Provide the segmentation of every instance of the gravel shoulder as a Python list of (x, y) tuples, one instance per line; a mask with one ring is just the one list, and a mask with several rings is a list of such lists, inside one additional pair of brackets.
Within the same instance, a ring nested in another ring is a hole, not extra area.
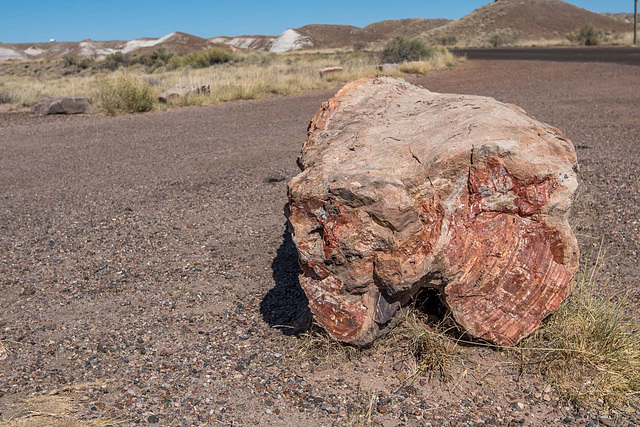
[[(389, 340), (351, 358), (299, 355), (299, 339), (293, 333), (304, 329), (308, 321), (305, 300), (297, 282), (295, 250), (285, 231), (286, 181), (298, 172), (295, 162), (309, 119), (334, 91), (317, 91), (301, 95), (118, 117), (87, 116), (34, 118), (24, 114), (0, 114), (0, 377), (0, 418), (21, 425), (51, 425), (59, 421), (154, 423), (162, 425), (344, 425), (367, 413), (381, 425), (523, 425), (596, 425), (600, 416), (617, 416), (565, 405), (536, 375), (519, 376), (517, 360), (505, 353), (476, 347), (463, 347), (448, 379), (429, 376), (407, 385), (405, 380), (412, 369), (404, 351)], [(640, 67), (617, 64), (560, 63), (528, 61), (469, 61), (456, 71), (435, 73), (414, 80), (434, 91), (488, 95), (523, 107), (530, 114), (561, 129), (575, 143), (580, 161), (580, 189), (572, 216), (585, 266), (593, 265), (601, 245), (606, 255), (606, 269), (601, 277), (603, 293), (625, 293), (633, 300), (628, 313), (638, 319), (640, 300), (640, 113)], [(25, 418), (26, 398), (34, 406), (52, 396), (61, 397), (56, 408)], [(638, 421), (638, 412), (625, 415)]]

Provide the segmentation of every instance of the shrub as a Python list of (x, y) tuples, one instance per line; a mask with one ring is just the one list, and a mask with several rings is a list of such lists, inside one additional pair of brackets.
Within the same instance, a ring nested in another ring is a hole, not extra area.
[(517, 34), (506, 32), (497, 32), (492, 34), (488, 41), (491, 47), (499, 47), (511, 44), (515, 42), (517, 38)]
[(121, 66), (129, 66), (129, 57), (121, 52), (116, 52), (106, 56), (102, 62), (98, 64), (98, 68), (102, 69), (106, 69), (111, 71), (115, 71), (117, 69)]
[(130, 65), (140, 64), (145, 66), (149, 69), (147, 70), (152, 72), (156, 69), (161, 67), (167, 65), (174, 54), (166, 51), (167, 50), (161, 47), (156, 49), (149, 53), (144, 53), (139, 55), (133, 56), (130, 60)]
[(443, 36), (437, 39), (437, 43), (444, 46), (451, 46), (456, 44), (457, 43), (457, 39), (455, 36), (451, 35), (446, 35), (448, 36)]
[(10, 104), (15, 102), (15, 97), (12, 92), (6, 91), (0, 91), (0, 104)]
[(433, 54), (433, 50), (428, 47), (421, 41), (414, 39), (408, 39), (401, 37), (397, 37), (387, 42), (381, 53), (380, 61), (383, 63), (398, 63), (410, 61), (417, 61), (428, 58)]
[(355, 52), (359, 52), (365, 50), (367, 47), (367, 43), (362, 41), (359, 41), (355, 43), (354, 42), (353, 49)]
[(182, 57), (173, 57), (169, 62), (170, 67), (175, 69), (179, 67), (190, 66), (194, 68), (203, 68), (218, 64), (230, 62), (238, 59), (238, 56), (230, 50), (223, 48), (212, 48), (207, 50), (194, 52), (188, 54)]
[(602, 43), (604, 38), (604, 34), (602, 30), (597, 29), (593, 24), (589, 23), (582, 28), (571, 33), (567, 35), (567, 39), (572, 42), (576, 42), (579, 44), (589, 46), (594, 46), (598, 45)]
[(149, 84), (127, 74), (123, 74), (113, 79), (104, 81), (99, 85), (95, 96), (97, 104), (104, 112), (110, 115), (148, 111), (152, 109), (155, 98), (155, 94)]
[(88, 58), (81, 58), (75, 55), (71, 54), (66, 54), (62, 59), (63, 70), (63, 75), (66, 75), (79, 72), (90, 67), (94, 64), (95, 60)]

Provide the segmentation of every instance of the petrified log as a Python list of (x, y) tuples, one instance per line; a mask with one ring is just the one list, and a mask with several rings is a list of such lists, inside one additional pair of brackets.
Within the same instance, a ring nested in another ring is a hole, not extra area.
[(572, 143), (558, 130), (528, 117), (522, 109), (485, 97), (435, 93), (390, 76), (360, 79), (343, 87), (312, 119), (298, 162), (302, 172), (289, 182), (289, 203), (287, 211), (302, 268), (301, 283), (316, 319), (334, 339), (357, 345), (367, 345), (394, 326), (400, 318), (401, 308), (423, 287), (437, 288), (456, 321), (470, 336), (500, 345), (513, 345), (536, 329), (543, 318), (553, 312), (570, 292), (572, 278), (578, 267), (578, 246), (567, 220), (577, 182), (577, 161)]
[(163, 102), (168, 102), (170, 99), (188, 95), (197, 94), (210, 94), (210, 84), (192, 84), (182, 83), (176, 85), (164, 92), (159, 95), (159, 101)]
[(331, 66), (329, 67), (325, 67), (319, 70), (319, 74), (321, 78), (322, 78), (327, 75), (331, 75), (335, 74), (340, 73), (343, 71), (343, 67), (335, 66)]

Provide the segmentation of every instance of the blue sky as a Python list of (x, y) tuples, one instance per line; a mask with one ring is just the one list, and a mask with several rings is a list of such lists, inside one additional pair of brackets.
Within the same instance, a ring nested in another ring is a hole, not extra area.
[[(457, 19), (491, 0), (324, 0), (320, 1), (298, 0), (184, 0), (180, 1), (148, 0), (0, 0), (0, 42), (9, 43), (47, 41), (51, 38), (61, 41), (77, 41), (87, 38), (95, 40), (130, 39), (142, 37), (160, 37), (173, 31), (181, 31), (204, 37), (223, 35), (262, 34), (279, 34), (287, 28), (293, 28), (312, 23), (343, 24), (363, 26), (379, 20), (415, 17), (431, 18), (440, 17)], [(573, 4), (597, 12), (633, 12), (633, 0), (569, 0)]]

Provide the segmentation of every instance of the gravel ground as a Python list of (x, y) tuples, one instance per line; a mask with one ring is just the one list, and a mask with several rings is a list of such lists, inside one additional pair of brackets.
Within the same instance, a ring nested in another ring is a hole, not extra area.
[[(110, 118), (98, 116), (33, 118), (25, 114), (0, 114), (0, 420), (33, 425), (72, 424), (70, 420), (106, 425), (113, 422), (171, 425), (342, 425), (368, 418), (381, 425), (613, 425), (617, 415), (568, 406), (537, 376), (519, 377), (516, 362), (506, 353), (475, 347), (462, 348), (448, 378), (425, 377), (407, 386), (411, 365), (402, 347), (386, 341), (349, 359), (299, 353), (300, 339), (294, 335), (308, 326), (306, 302), (298, 284), (295, 250), (285, 232), (283, 209), (286, 199), (286, 181), (297, 173), (295, 161), (310, 118), (333, 92), (324, 91), (295, 96)], [(628, 312), (637, 316), (639, 304), (640, 202), (640, 113), (640, 68), (627, 65), (501, 61), (470, 61), (457, 71), (436, 73), (416, 81), (432, 90), (489, 95), (521, 106), (531, 114), (562, 129), (576, 144), (581, 166), (581, 190), (572, 215), (585, 264), (593, 263), (601, 244), (608, 255), (601, 288), (608, 293), (627, 292), (634, 301)], [(637, 421), (639, 413), (631, 411), (624, 419)]]

